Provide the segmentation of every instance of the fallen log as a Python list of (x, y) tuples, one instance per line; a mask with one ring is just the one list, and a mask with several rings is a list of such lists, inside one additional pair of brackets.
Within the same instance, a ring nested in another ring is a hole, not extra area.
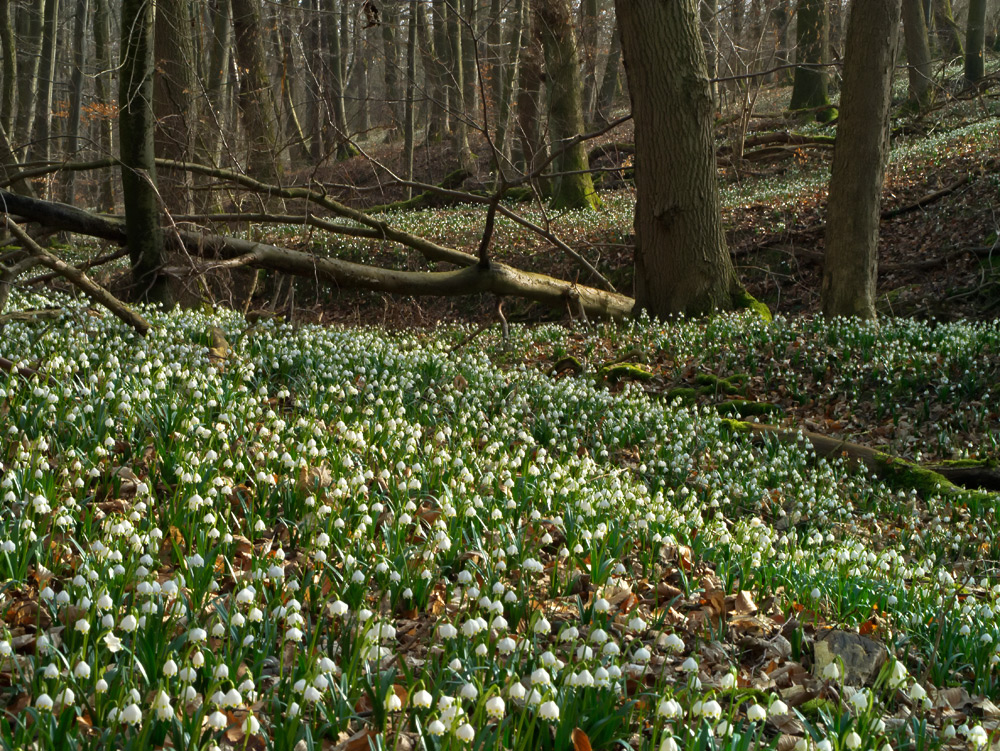
[[(178, 229), (174, 234), (193, 257), (200, 258), (199, 270), (241, 267), (279, 271), (325, 281), (342, 288), (358, 288), (397, 294), (459, 296), (486, 292), (520, 297), (564, 310), (568, 304), (575, 310), (582, 310), (588, 317), (621, 319), (631, 314), (635, 300), (618, 293), (601, 290), (518, 269), (495, 261), (482, 265), (476, 256), (430, 244), (447, 252), (446, 257), (432, 253), (436, 260), (448, 260), (458, 253), (465, 268), (454, 271), (416, 272), (391, 270), (330, 258), (322, 258), (307, 253), (242, 239)], [(121, 244), (127, 241), (122, 219), (93, 214), (71, 206), (22, 197), (0, 189), (0, 200), (6, 200), (9, 213), (61, 230), (100, 238)], [(190, 267), (168, 269), (174, 274), (189, 273)]]
[(845, 458), (850, 464), (863, 466), (883, 480), (895, 486), (916, 489), (926, 495), (938, 493), (943, 496), (968, 495), (972, 488), (980, 488), (982, 494), (989, 496), (1000, 490), (1000, 470), (995, 462), (958, 462), (923, 465), (890, 455), (876, 449), (811, 431), (785, 429), (777, 426), (723, 418), (722, 423), (733, 432), (761, 436), (769, 436), (785, 443), (807, 442), (819, 457), (827, 459)]

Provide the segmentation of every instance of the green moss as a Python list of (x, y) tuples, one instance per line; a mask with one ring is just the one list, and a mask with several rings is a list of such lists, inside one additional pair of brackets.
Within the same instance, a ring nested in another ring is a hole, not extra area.
[(739, 379), (733, 380), (716, 376), (712, 374), (704, 373), (695, 374), (694, 382), (700, 386), (699, 393), (706, 395), (721, 393), (732, 394), (739, 393), (742, 388), (742, 383)]
[(767, 305), (761, 302), (744, 290), (733, 299), (734, 307), (738, 310), (749, 310), (757, 314), (763, 320), (769, 323), (773, 321), (773, 316)]
[(752, 429), (750, 424), (746, 422), (729, 418), (722, 418), (719, 422), (724, 435), (726, 434), (733, 435), (750, 433)]
[(579, 359), (573, 356), (569, 355), (558, 360), (549, 371), (549, 375), (554, 375), (566, 371), (570, 371), (576, 374), (582, 373), (584, 369)]
[(650, 380), (655, 376), (652, 372), (634, 363), (620, 363), (601, 368), (598, 372), (598, 376), (601, 381), (607, 383), (616, 383), (623, 380), (646, 381)]
[(696, 401), (698, 394), (697, 389), (682, 387), (669, 390), (666, 394), (667, 400), (671, 402), (678, 399), (686, 403), (693, 403)]

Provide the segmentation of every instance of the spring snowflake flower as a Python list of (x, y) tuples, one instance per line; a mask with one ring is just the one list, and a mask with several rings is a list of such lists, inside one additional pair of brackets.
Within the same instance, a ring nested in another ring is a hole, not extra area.
[(846, 736), (845, 741), (846, 748), (850, 751), (856, 751), (861, 745), (862, 740), (859, 734), (852, 731)]
[(442, 736), (446, 732), (446, 728), (444, 724), (439, 720), (433, 720), (428, 726), (428, 731), (431, 735), (438, 736)]
[(551, 623), (543, 616), (537, 620), (533, 627), (533, 631), (537, 634), (548, 634), (551, 630)]
[(672, 633), (666, 637), (664, 641), (664, 646), (668, 651), (676, 653), (682, 652), (685, 648), (685, 643), (680, 637)]
[(475, 738), (475, 729), (468, 723), (464, 723), (455, 731), (455, 735), (462, 743), (469, 743)]
[(539, 709), (539, 715), (543, 720), (556, 721), (559, 717), (560, 711), (558, 705), (552, 700), (542, 703)]
[(54, 703), (51, 697), (46, 693), (42, 693), (36, 698), (35, 707), (41, 711), (48, 711), (52, 710)]
[(701, 713), (706, 719), (713, 721), (717, 720), (721, 717), (722, 709), (720, 703), (714, 700), (710, 700), (702, 704)]
[(673, 736), (668, 736), (663, 739), (659, 751), (679, 751), (679, 747), (676, 741)]
[(428, 691), (421, 689), (412, 695), (412, 703), (414, 707), (421, 708), (430, 708), (432, 701), (432, 696)]
[(208, 724), (213, 730), (220, 731), (227, 727), (227, 718), (225, 714), (217, 710), (209, 715), (207, 719)]
[(668, 720), (672, 720), (680, 717), (683, 711), (681, 705), (675, 699), (666, 699), (659, 702), (657, 709), (658, 716), (666, 718)]
[(485, 707), (488, 717), (493, 720), (499, 720), (503, 718), (505, 711), (505, 704), (503, 700), (500, 696), (492, 696), (486, 703)]
[(838, 680), (840, 677), (840, 670), (836, 662), (830, 662), (822, 669), (822, 676), (825, 680), (834, 681)]
[(142, 718), (142, 713), (140, 708), (137, 703), (130, 703), (121, 713), (121, 718), (124, 723), (131, 725), (138, 725)]
[(121, 649), (122, 643), (121, 639), (114, 635), (114, 634), (110, 632), (103, 637), (103, 640), (107, 648), (110, 652), (115, 653)]

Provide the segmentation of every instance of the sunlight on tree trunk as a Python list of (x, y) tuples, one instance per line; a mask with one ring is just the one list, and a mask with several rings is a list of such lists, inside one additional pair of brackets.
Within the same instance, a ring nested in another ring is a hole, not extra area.
[(892, 79), (901, 9), (899, 0), (854, 0), (848, 23), (840, 116), (837, 131), (828, 202), (825, 258), (821, 294), (821, 309), (826, 316), (875, 317), (877, 254), (881, 193), (889, 149), (889, 114)]

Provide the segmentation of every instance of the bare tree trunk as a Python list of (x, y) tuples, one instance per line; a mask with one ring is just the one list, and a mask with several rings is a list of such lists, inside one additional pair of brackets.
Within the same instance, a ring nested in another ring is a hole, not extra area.
[(580, 52), (583, 64), (582, 85), (582, 105), (585, 122), (593, 122), (596, 103), (595, 98), (596, 90), (598, 29), (598, 0), (583, 0), (580, 4), (581, 27), (580, 42)]
[(318, 164), (324, 157), (323, 132), (323, 116), (320, 104), (323, 96), (322, 67), (319, 62), (324, 55), (318, 10), (318, 0), (306, 0), (304, 8), (305, 12), (302, 28), (302, 44), (305, 57), (306, 75), (306, 121), (305, 132), (309, 140), (309, 154), (313, 164)]
[(165, 255), (163, 231), (160, 227), (154, 149), (153, 77), (153, 5), (147, 0), (122, 0), (121, 21), (121, 47), (119, 100), (121, 104), (119, 119), (123, 190), (127, 238), (136, 298), (168, 305), (172, 303), (172, 295), (167, 277), (162, 272)]
[(892, 79), (901, 9), (899, 0), (855, 0), (848, 23), (841, 104), (828, 201), (825, 260), (821, 292), (821, 307), (826, 316), (875, 317), (878, 233), (880, 218), (880, 198), (889, 149), (889, 115)]
[(931, 61), (931, 54), (922, 0), (902, 0), (902, 12), (905, 46), (908, 68), (909, 99), (912, 107), (919, 111), (925, 111), (933, 101)]
[(829, 17), (829, 49), (832, 51), (834, 59), (838, 59), (842, 57), (842, 50), (845, 16), (844, 0), (829, 0), (829, 5), (828, 9)]
[(797, 10), (797, 55), (793, 89), (790, 106), (791, 110), (824, 108), (818, 110), (817, 119), (823, 121), (831, 119), (835, 114), (835, 110), (830, 107), (826, 70), (823, 66), (829, 62), (829, 30), (827, 0), (799, 0)]
[[(413, 174), (415, 135), (414, 97), (416, 81), (416, 56), (418, 8), (419, 0), (409, 0), (408, 30), (407, 43), (407, 66), (406, 93), (404, 115), (404, 158), (406, 179), (412, 182)], [(408, 188), (408, 197), (412, 197), (412, 188)]]
[[(84, 75), (84, 68), (86, 57), (86, 25), (89, 14), (89, 0), (77, 0), (77, 11), (74, 19), (72, 68), (71, 73), (71, 96), (69, 105), (66, 154), (68, 159), (77, 160), (80, 148), (79, 141)], [(64, 190), (64, 198), (67, 203), (75, 204), (76, 182), (76, 172), (71, 172), (67, 175)]]
[[(341, 46), (342, 36), (339, 32), (335, 13), (321, 15), (321, 26), (329, 51), (327, 101), (334, 132), (333, 137), (326, 140), (337, 144), (337, 159), (346, 159), (355, 155), (355, 151), (348, 141), (349, 134), (348, 129), (344, 96), (344, 85), (346, 49)], [(345, 16), (341, 16), (343, 24)], [(342, 4), (347, 0), (341, 0)]]
[[(191, 7), (188, 0), (157, 0), (154, 25), (156, 72), (154, 76), (153, 102), (156, 119), (154, 142), (157, 156), (180, 161), (198, 161), (195, 146), (195, 136), (199, 121), (195, 93), (196, 85), (195, 56), (193, 43)], [(176, 213), (191, 213), (194, 209), (191, 175), (171, 175), (157, 183), (167, 208)]]
[(236, 57), (241, 71), (239, 91), (239, 107), (248, 143), (247, 170), (251, 175), (273, 182), (278, 182), (282, 171), (276, 147), (277, 129), (275, 104), (264, 53), (261, 23), (260, 0), (231, 0)]
[(571, 8), (569, 0), (535, 0), (534, 8), (545, 55), (549, 109), (549, 128), (553, 150), (562, 150), (554, 162), (555, 175), (551, 191), (551, 207), (555, 209), (593, 209), (601, 204), (595, 191), (584, 144), (580, 142), (566, 149), (567, 141), (585, 132), (582, 107), (579, 59)]
[(458, 21), (461, 28), (462, 57), (463, 105), (463, 111), (466, 120), (476, 121), (479, 116), (479, 73), (476, 62), (477, 54), (477, 8), (478, 0), (464, 0), (464, 19), (460, 17)]
[(510, 153), (508, 133), (510, 128), (512, 105), (514, 99), (514, 85), (518, 78), (521, 61), (525, 24), (526, 0), (515, 0), (513, 12), (508, 22), (507, 49), (511, 50), (506, 65), (499, 64), (494, 73), (500, 82), (496, 96), (498, 103), (497, 112), (495, 144), (502, 158)]
[(705, 51), (707, 69), (713, 101), (717, 107), (719, 102), (718, 83), (712, 80), (718, 76), (718, 54), (719, 16), (717, 0), (700, 0), (700, 17), (701, 21), (700, 28), (702, 41)]
[[(446, 0), (433, 0), (433, 47), (435, 55), (434, 67), (435, 77), (434, 95), (442, 110), (438, 115), (439, 123), (434, 122), (434, 111), (432, 107), (431, 129), (428, 134), (428, 141), (442, 140), (451, 130), (453, 125), (451, 118), (454, 100), (454, 83), (450, 77), (452, 49), (448, 29), (448, 4)], [(435, 125), (440, 125), (440, 130), (435, 130)]]
[[(114, 140), (114, 123), (109, 113), (112, 109), (112, 88), (110, 84), (111, 69), (110, 16), (107, 0), (95, 0), (93, 23), (94, 51), (98, 70), (94, 77), (95, 98), (106, 110), (100, 113), (98, 121), (98, 144), (101, 157), (110, 157), (115, 153)], [(117, 181), (113, 177), (111, 168), (98, 173), (99, 192), (98, 207), (104, 212), (115, 212), (116, 206), (115, 185)]]
[[(27, 144), (31, 139), (37, 105), (41, 54), (40, 53), (42, 30), (42, 1), (38, 0), (33, 3), (18, 6), (17, 21), (17, 49), (19, 56), (17, 64), (18, 81), (18, 107), (14, 131), (8, 135), (14, 144)], [(22, 156), (27, 150), (22, 147), (17, 149)]]
[(596, 120), (601, 126), (611, 122), (611, 111), (621, 91), (621, 79), (619, 70), (621, 59), (621, 45), (620, 34), (616, 20), (612, 33), (609, 52), (607, 57), (598, 98)]
[(383, 76), (385, 93), (388, 131), (387, 141), (397, 137), (402, 119), (400, 104), (401, 99), (399, 87), (399, 49), (396, 38), (396, 32), (402, 15), (393, 4), (384, 5), (382, 9), (382, 38)]
[(281, 122), (284, 135), (282, 142), (291, 141), (290, 148), (294, 165), (309, 164), (310, 158), (307, 135), (298, 115), (296, 90), (298, 86), (306, 77), (296, 58), (294, 46), (295, 42), (291, 25), (296, 24), (299, 10), (296, 3), (286, 2), (274, 16), (275, 32), (274, 39), (280, 62)]
[(10, 12), (10, 0), (0, 0), (0, 44), (3, 52), (2, 73), (3, 78), (2, 91), (0, 95), (0, 126), (6, 134), (10, 134), (13, 127), (17, 93), (17, 61), (14, 35)]
[(964, 78), (969, 85), (977, 85), (983, 77), (984, 73), (985, 27), (987, 4), (987, 0), (970, 0), (969, 6), (965, 47), (966, 51)]
[(636, 306), (656, 316), (697, 315), (734, 307), (742, 293), (726, 245), (721, 219), (713, 134), (714, 107), (707, 77), (704, 47), (699, 32), (699, 0), (615, 0), (634, 121), (636, 154), (635, 275)]
[(448, 4), (448, 27), (451, 44), (451, 69), (452, 93), (450, 99), (452, 110), (452, 125), (453, 147), (460, 169), (470, 169), (474, 162), (474, 158), (471, 152), (468, 137), (467, 113), (465, 97), (466, 90), (464, 77), (463, 26), (459, 13), (459, 6)]
[(531, 10), (530, 4), (539, 0), (524, 0), (527, 11), (524, 23), (529, 27), (526, 43), (522, 45), (517, 102), (517, 116), (520, 152), (517, 162), (522, 171), (530, 173), (545, 157), (545, 149), (540, 134), (539, 124), (541, 115), (540, 100), (540, 93), (542, 81), (542, 55), (538, 45), (533, 42), (537, 37), (537, 23)]
[(29, 151), (29, 160), (48, 161), (51, 150), (51, 135), (53, 104), (54, 80), (56, 72), (56, 57), (58, 28), (59, 0), (44, 0), (44, 8), (40, 62), (38, 72), (37, 99), (34, 124), (32, 130), (32, 142)]
[(231, 130), (232, 92), (229, 87), (232, 56), (232, 28), (229, 4), (228, 0), (211, 0), (211, 10), (212, 26), (210, 34), (206, 91), (210, 112), (208, 133), (205, 138), (205, 149), (211, 164), (220, 164), (224, 137)]
[(934, 16), (937, 29), (937, 38), (940, 49), (952, 58), (962, 57), (964, 53), (964, 47), (959, 27), (954, 18), (951, 0), (933, 0)]

